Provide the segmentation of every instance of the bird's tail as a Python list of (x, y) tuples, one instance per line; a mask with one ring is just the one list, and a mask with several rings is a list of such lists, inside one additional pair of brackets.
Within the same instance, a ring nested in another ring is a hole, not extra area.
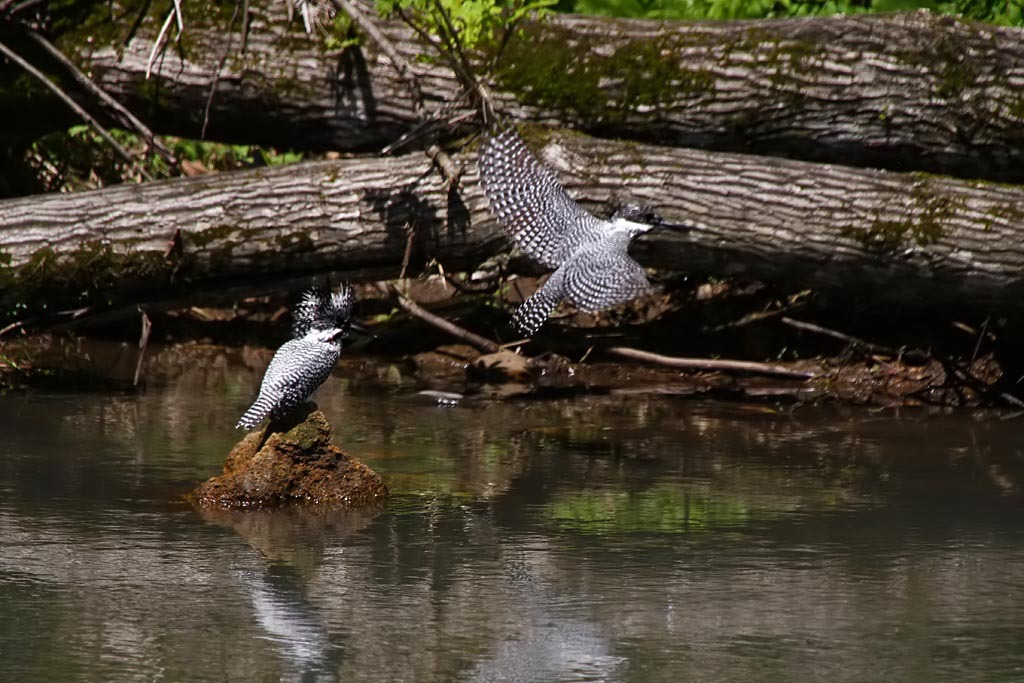
[(251, 430), (272, 412), (273, 404), (271, 400), (261, 395), (239, 420), (235, 428), (243, 428), (248, 431)]
[(556, 281), (557, 272), (545, 285), (523, 303), (515, 312), (512, 317), (512, 322), (515, 328), (522, 334), (526, 336), (531, 336), (544, 324), (551, 312), (563, 298), (560, 286), (561, 277)]

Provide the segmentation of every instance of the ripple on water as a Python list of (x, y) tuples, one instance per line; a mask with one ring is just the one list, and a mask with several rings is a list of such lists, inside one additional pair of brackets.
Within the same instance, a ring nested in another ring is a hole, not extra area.
[(452, 407), (335, 392), (318, 397), (344, 445), (383, 474), (396, 495), (384, 508), (359, 515), (196, 513), (179, 499), (192, 485), (216, 472), (239, 434), (230, 428), (255, 385), (228, 389), (214, 383), (202, 389), (173, 387), (136, 396), (93, 395), (0, 397), (0, 424), (7, 446), (0, 472), (0, 679), (468, 681), (911, 680), (1014, 679), (1024, 665), (1023, 525), (1016, 424), (822, 410), (786, 412), (637, 396), (545, 402), (464, 402)]

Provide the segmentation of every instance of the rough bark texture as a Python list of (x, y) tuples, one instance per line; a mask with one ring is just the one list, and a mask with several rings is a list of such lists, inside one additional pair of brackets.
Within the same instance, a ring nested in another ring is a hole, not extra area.
[[(507, 245), (489, 214), (478, 183), (474, 153), (455, 160), (467, 166), (460, 191), (446, 192), (438, 173), (429, 173), (426, 158), (416, 155), (395, 159), (348, 159), (115, 188), (71, 195), (38, 197), (0, 202), (0, 257), (11, 265), (0, 271), (1, 304), (6, 317), (31, 310), (211, 290), (233, 283), (267, 288), (269, 280), (332, 270), (353, 278), (397, 276), (407, 255), (437, 257), (449, 271), (472, 266)], [(621, 143), (575, 136), (558, 136), (529, 142), (587, 208), (602, 213), (612, 199), (647, 202), (669, 220), (690, 226), (689, 232), (652, 232), (633, 247), (641, 263), (656, 267), (801, 285), (913, 308), (949, 307), (951, 311), (1020, 313), (1024, 303), (1024, 189), (758, 157)], [(411, 251), (408, 225), (416, 233)]]
[[(483, 230), (469, 231), (470, 215), (458, 193), (447, 191), (423, 154), (391, 159), (366, 158), (310, 163), (120, 187), (74, 194), (37, 196), (0, 203), (0, 261), (10, 265), (0, 269), (0, 306), (7, 317), (31, 310), (87, 306), (111, 297), (117, 302), (199, 293), (239, 285), (254, 286), (268, 278), (289, 278), (332, 269), (372, 277), (397, 277), (413, 229), (420, 245), (453, 267), (472, 265), (496, 250), (501, 242), (496, 234), (489, 242)], [(422, 262), (422, 248), (412, 250), (413, 267)]]
[[(524, 37), (511, 39), (490, 84), (500, 113), (513, 121), (573, 127), (592, 133), (669, 144), (928, 171), (1004, 180), (1024, 178), (1024, 30), (975, 24), (919, 12), (898, 15), (831, 17), (763, 21), (683, 23), (558, 16), (545, 23), (526, 26)], [(309, 40), (297, 25), (284, 26), (284, 5), (267, 0), (249, 2), (252, 21), (245, 53), (236, 34), (213, 100), (208, 135), (215, 139), (354, 150), (380, 149), (418, 122), (408, 88), (386, 56), (372, 44), (329, 53)], [(230, 6), (206, 6), (190, 15), (180, 47), (168, 49), (156, 65), (154, 79), (144, 80), (148, 57), (162, 17), (146, 16), (133, 38), (83, 29), (65, 35), (61, 43), (106, 88), (162, 130), (197, 138), (214, 74), (225, 52)], [(458, 81), (442, 61), (417, 60), (425, 49), (402, 23), (385, 20), (380, 27), (417, 72), (428, 112), (459, 112)], [(489, 64), (494, 54), (484, 49), (477, 62)]]

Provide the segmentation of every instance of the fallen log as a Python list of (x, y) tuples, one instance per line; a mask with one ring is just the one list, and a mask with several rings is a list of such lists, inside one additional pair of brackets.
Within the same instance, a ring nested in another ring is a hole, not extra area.
[[(575, 128), (591, 134), (676, 145), (1004, 180), (1024, 180), (1024, 30), (972, 23), (922, 12), (890, 15), (863, 15), (755, 21), (685, 23), (558, 15), (545, 22), (530, 24), (504, 48), (488, 83), (498, 112), (512, 121)], [(217, 72), (207, 134), (210, 139), (271, 144), (283, 148), (330, 148), (349, 151), (379, 150), (422, 121), (408, 81), (374, 42), (332, 51), (306, 37), (299, 23), (285, 24), (285, 6), (275, 0), (252, 0), (245, 49), (231, 52), (221, 70), (232, 6), (185, 4), (187, 30), (179, 47), (168, 47), (154, 64), (151, 53), (163, 16), (146, 16), (128, 33), (135, 11), (97, 25), (86, 22), (60, 37), (60, 44), (100, 85), (163, 132), (198, 138)], [(412, 70), (427, 114), (449, 119), (466, 113), (457, 77), (439, 60), (418, 59), (427, 50), (403, 23), (378, 19), (381, 32)], [(12, 110), (8, 130), (46, 120), (36, 106)], [(485, 48), (474, 55), (474, 64), (486, 75), (494, 48)]]
[[(434, 258), (449, 272), (471, 268), (508, 245), (487, 211), (478, 181), (474, 153), (454, 156), (466, 169), (459, 189), (449, 187), (423, 156), (319, 162), (0, 202), (0, 305), (5, 319), (75, 306), (105, 305), (203, 293), (234, 285), (266, 292), (276, 279), (303, 277), (330, 270), (350, 279), (389, 278)], [(646, 202), (670, 221), (690, 227), (686, 233), (654, 231), (638, 240), (633, 251), (642, 264), (669, 270), (742, 277), (826, 290), (840, 297), (957, 314), (1021, 314), (1024, 299), (1024, 188), (759, 157), (625, 143), (559, 134), (545, 141), (534, 135), (529, 143), (585, 207), (603, 213), (612, 199)]]

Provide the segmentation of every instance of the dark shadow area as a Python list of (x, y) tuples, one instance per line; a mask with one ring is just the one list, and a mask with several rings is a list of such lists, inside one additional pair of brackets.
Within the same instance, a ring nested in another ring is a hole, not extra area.
[(340, 116), (355, 118), (363, 115), (370, 123), (376, 120), (377, 109), (376, 100), (370, 76), (362, 49), (358, 46), (349, 46), (339, 55), (336, 67), (338, 76), (334, 83), (336, 111)]

